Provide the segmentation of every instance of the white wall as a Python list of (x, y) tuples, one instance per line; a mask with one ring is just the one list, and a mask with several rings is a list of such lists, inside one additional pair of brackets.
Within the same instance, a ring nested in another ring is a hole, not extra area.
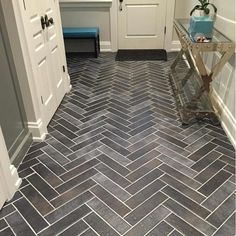
[[(111, 14), (112, 0), (108, 1), (99, 1), (97, 0), (93, 2), (87, 0), (81, 1), (60, 0), (60, 6), (62, 22), (62, 27), (99, 27), (100, 31), (100, 35), (101, 49), (104, 51), (108, 51), (112, 50), (111, 22)], [(86, 42), (79, 42), (84, 46), (80, 48), (85, 48), (86, 51), (89, 46)], [(113, 3), (114, 5), (114, 0)]]
[[(235, 94), (236, 90), (235, 77), (235, 57), (233, 56), (229, 62), (225, 66), (222, 71), (212, 83), (213, 87), (213, 91), (212, 98), (215, 106), (218, 110), (219, 115), (222, 122), (222, 125), (235, 147), (236, 147), (236, 113)], [(228, 37), (235, 42), (235, 29), (236, 25), (235, 12), (235, 0), (212, 0), (211, 2), (215, 4), (218, 9), (217, 18), (215, 25), (215, 27), (225, 34)], [(175, 18), (188, 18), (190, 10), (199, 2), (196, 0), (176, 0), (175, 11)], [(204, 59), (207, 64), (208, 69), (210, 69), (214, 63), (218, 61), (221, 55), (216, 53), (204, 55)], [(178, 41), (175, 32), (173, 35), (172, 47), (172, 51), (178, 49), (180, 45)]]
[[(216, 106), (219, 107), (219, 113), (221, 118), (222, 124), (224, 128), (235, 147), (236, 147), (236, 99), (235, 94), (236, 90), (235, 75), (235, 53), (234, 55), (214, 81), (213, 84), (213, 98), (216, 102)], [(225, 34), (228, 37), (235, 42), (235, 29), (236, 25), (235, 8), (235, 0), (224, 0), (224, 2), (221, 0), (211, 0), (216, 5), (218, 9), (217, 18), (215, 25), (215, 27)], [(207, 66), (210, 67), (213, 61), (218, 61), (220, 56), (219, 54), (215, 54), (210, 56), (207, 60)]]
[[(175, 3), (175, 11), (174, 18), (189, 18), (189, 14), (196, 2), (196, 0), (176, 0)], [(172, 38), (173, 38), (172, 46), (172, 50), (179, 50), (180, 46), (177, 35), (175, 31), (176, 30), (173, 30), (173, 34)]]

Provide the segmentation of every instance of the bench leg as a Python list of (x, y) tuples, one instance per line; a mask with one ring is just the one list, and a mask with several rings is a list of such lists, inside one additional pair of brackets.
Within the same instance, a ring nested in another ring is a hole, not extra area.
[(95, 53), (95, 57), (98, 58), (98, 47), (97, 42), (97, 38), (98, 37), (94, 38), (94, 45)]
[(97, 39), (98, 49), (99, 54), (100, 52), (100, 38), (99, 33)]
[(94, 40), (95, 55), (96, 58), (98, 58), (100, 51), (100, 41), (99, 34)]

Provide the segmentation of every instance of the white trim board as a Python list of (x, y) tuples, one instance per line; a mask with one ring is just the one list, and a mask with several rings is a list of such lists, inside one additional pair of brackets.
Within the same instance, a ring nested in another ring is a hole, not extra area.
[(179, 51), (181, 49), (181, 45), (179, 41), (172, 40), (174, 41), (171, 42), (171, 46), (169, 51)]
[(235, 149), (236, 149), (236, 120), (231, 113), (228, 108), (225, 104), (221, 98), (213, 88), (211, 95), (212, 103), (218, 115), (221, 122), (222, 127), (226, 133), (231, 142)]

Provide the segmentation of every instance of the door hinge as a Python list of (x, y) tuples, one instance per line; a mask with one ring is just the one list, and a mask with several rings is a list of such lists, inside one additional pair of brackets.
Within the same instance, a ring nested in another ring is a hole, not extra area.
[(65, 72), (65, 66), (63, 64), (63, 72)]
[(41, 101), (43, 105), (44, 104), (42, 95), (41, 97)]
[(164, 34), (166, 34), (167, 28), (166, 30), (166, 25), (164, 28)]
[(26, 7), (25, 0), (23, 0), (24, 10), (26, 10)]

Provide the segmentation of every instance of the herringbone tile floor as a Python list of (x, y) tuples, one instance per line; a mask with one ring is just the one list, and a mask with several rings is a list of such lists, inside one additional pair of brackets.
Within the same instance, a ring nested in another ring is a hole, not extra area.
[(235, 206), (235, 194), (234, 173), (235, 159), (234, 150), (222, 129), (208, 124), (196, 124), (186, 127), (181, 127), (168, 77), (169, 67), (174, 55), (169, 54), (169, 62), (150, 61), (146, 62), (115, 62), (113, 53), (104, 53), (97, 59), (78, 59), (74, 57), (67, 58), (73, 86), (72, 91), (66, 96), (50, 124), (48, 137), (43, 143), (33, 143), (18, 171), (23, 179), (23, 183), (13, 200), (0, 211), (0, 236), (10, 235), (25, 236), (38, 235), (43, 236), (50, 235), (114, 236), (123, 235), (128, 236), (203, 235), (234, 236)]

